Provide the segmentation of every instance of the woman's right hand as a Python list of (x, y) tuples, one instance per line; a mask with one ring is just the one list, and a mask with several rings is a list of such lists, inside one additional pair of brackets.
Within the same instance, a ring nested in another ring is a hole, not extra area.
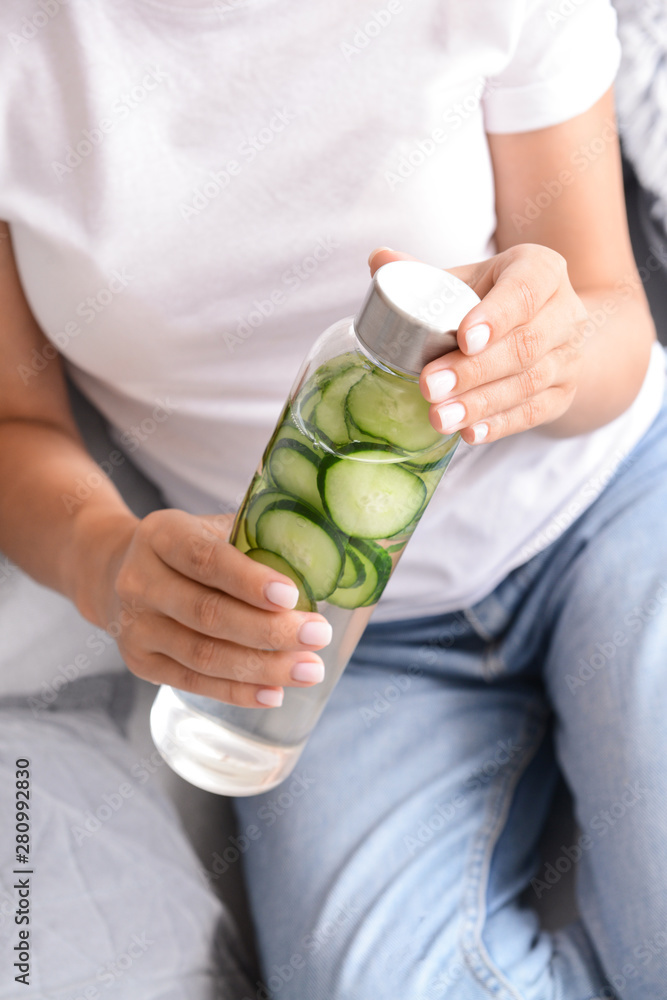
[(104, 617), (107, 629), (113, 622), (118, 645), (128, 668), (141, 678), (243, 707), (275, 707), (282, 702), (284, 685), (307, 687), (324, 679), (324, 665), (314, 651), (331, 642), (331, 627), (320, 614), (293, 610), (299, 593), (290, 579), (249, 558), (229, 543), (232, 515), (201, 517), (173, 509), (156, 511), (127, 528), (107, 581)]

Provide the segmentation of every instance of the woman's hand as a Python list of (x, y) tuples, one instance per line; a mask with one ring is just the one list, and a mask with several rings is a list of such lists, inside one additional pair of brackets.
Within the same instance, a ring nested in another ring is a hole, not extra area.
[[(425, 366), (420, 377), (420, 390), (431, 405), (430, 418), (433, 427), (444, 434), (459, 431), (468, 445), (492, 441), (556, 420), (565, 414), (574, 400), (583, 358), (587, 310), (570, 283), (565, 260), (561, 255), (543, 245), (524, 244), (512, 247), (484, 262), (451, 269), (451, 273), (468, 283), (482, 300), (461, 322), (457, 336), (459, 348)], [(372, 273), (390, 260), (415, 259), (380, 247), (368, 258)]]
[(228, 542), (232, 516), (197, 517), (177, 510), (161, 510), (123, 526), (120, 550), (113, 560), (103, 616), (105, 628), (113, 624), (118, 644), (127, 666), (141, 678), (244, 707), (273, 707), (282, 703), (284, 685), (307, 687), (324, 679), (324, 665), (314, 651), (331, 641), (331, 627), (321, 615), (293, 610), (299, 595), (292, 581), (273, 570), (248, 558)]

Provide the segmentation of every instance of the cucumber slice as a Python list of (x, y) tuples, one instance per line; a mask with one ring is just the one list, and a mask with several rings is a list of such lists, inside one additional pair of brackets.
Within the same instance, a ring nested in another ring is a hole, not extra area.
[(368, 447), (357, 451), (354, 458), (325, 457), (321, 463), (318, 478), (319, 493), (323, 499), (326, 512), (333, 522), (347, 535), (370, 539), (387, 538), (396, 534), (413, 522), (424, 506), (427, 490), (421, 478), (400, 465), (373, 460), (380, 450)]
[(403, 463), (407, 469), (420, 473), (425, 473), (440, 469), (445, 470), (453, 457), (457, 446), (460, 442), (460, 435), (458, 432), (449, 438), (444, 439), (440, 446), (430, 452), (421, 455), (418, 460), (407, 460)]
[(314, 600), (324, 599), (337, 587), (343, 567), (345, 541), (317, 512), (297, 500), (280, 500), (268, 506), (257, 521), (257, 543), (259, 547), (281, 555), (307, 582)]
[(328, 602), (337, 606), (349, 609), (365, 606), (371, 606), (378, 601), (390, 576), (393, 564), (391, 557), (386, 550), (373, 542), (366, 541), (360, 538), (354, 538), (348, 543), (347, 552), (354, 551), (365, 572), (365, 579), (361, 585), (347, 588), (339, 587), (327, 598)]
[(298, 416), (298, 422), (305, 424), (311, 421), (314, 412), (322, 397), (322, 390), (318, 385), (310, 386), (300, 394), (295, 401), (294, 408)]
[(311, 421), (334, 445), (341, 445), (350, 442), (345, 416), (345, 401), (350, 388), (364, 376), (365, 372), (361, 366), (356, 365), (345, 369), (331, 380), (323, 391), (321, 399), (314, 411)]
[(257, 521), (266, 508), (271, 504), (281, 500), (292, 499), (280, 491), (269, 489), (265, 489), (254, 496), (250, 502), (245, 519), (245, 533), (250, 548), (257, 548), (256, 529)]
[(386, 550), (389, 553), (394, 553), (400, 551), (404, 548), (407, 543), (405, 540), (398, 543), (388, 546)]
[(339, 588), (353, 588), (361, 586), (364, 582), (366, 577), (366, 571), (360, 558), (352, 546), (348, 545), (345, 550), (345, 558), (343, 570), (339, 583)]
[(250, 558), (271, 568), (293, 580), (299, 591), (299, 598), (295, 607), (296, 610), (311, 611), (316, 611), (316, 604), (305, 581), (297, 572), (282, 556), (270, 551), (258, 548), (254, 548), (246, 553)]
[(435, 446), (443, 437), (430, 425), (428, 418), (429, 405), (420, 393), (417, 383), (391, 378), (375, 371), (367, 374), (349, 390), (346, 401), (346, 409), (349, 420), (362, 432), (383, 440), (408, 452), (418, 452)]
[(308, 503), (317, 510), (323, 512), (323, 505), (319, 494), (317, 481), (319, 462), (318, 456), (309, 448), (299, 441), (284, 439), (272, 448), (268, 462), (268, 470), (272, 480), (280, 490)]

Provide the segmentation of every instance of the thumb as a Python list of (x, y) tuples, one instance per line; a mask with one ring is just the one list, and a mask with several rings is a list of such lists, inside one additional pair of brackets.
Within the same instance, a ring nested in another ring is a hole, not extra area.
[(401, 260), (418, 260), (415, 257), (407, 253), (393, 250), (387, 247), (378, 247), (371, 251), (368, 259), (368, 263), (371, 271), (371, 277), (383, 265), (392, 261)]

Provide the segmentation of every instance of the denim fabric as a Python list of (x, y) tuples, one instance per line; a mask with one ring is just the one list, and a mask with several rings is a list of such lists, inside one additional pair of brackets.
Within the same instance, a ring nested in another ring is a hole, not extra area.
[[(665, 1000), (667, 992), (667, 570), (667, 407), (594, 503), (552, 545), (509, 576), (492, 594), (472, 608), (441, 616), (369, 626), (290, 780), (269, 794), (236, 802), (241, 835), (249, 835), (244, 864), (263, 961), (263, 976), (248, 997), (284, 1000), (543, 1000)], [(556, 857), (541, 860), (537, 848), (560, 770), (572, 790), (579, 833)], [(524, 899), (547, 893), (569, 867), (576, 870), (580, 921), (548, 934)]]

